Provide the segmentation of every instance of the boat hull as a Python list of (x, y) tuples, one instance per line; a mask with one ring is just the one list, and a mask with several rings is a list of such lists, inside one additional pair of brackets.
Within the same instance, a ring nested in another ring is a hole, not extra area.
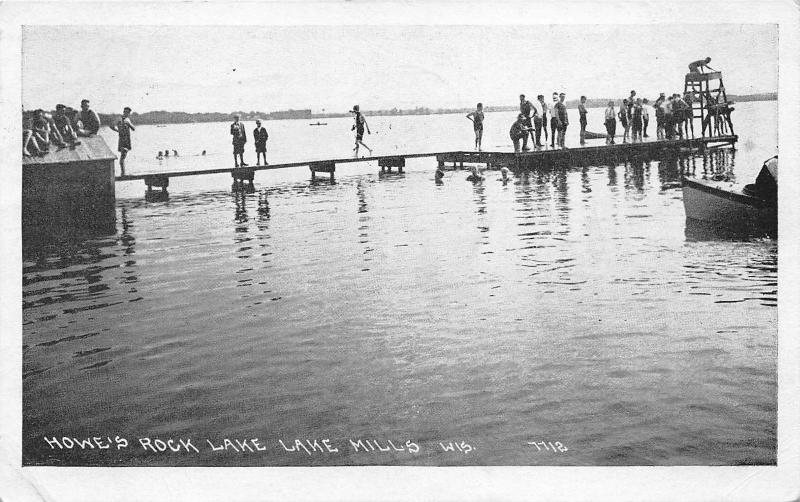
[(687, 219), (710, 226), (732, 230), (739, 230), (757, 234), (777, 235), (777, 204), (744, 193), (732, 187), (724, 187), (707, 181), (687, 179), (682, 180), (683, 201)]

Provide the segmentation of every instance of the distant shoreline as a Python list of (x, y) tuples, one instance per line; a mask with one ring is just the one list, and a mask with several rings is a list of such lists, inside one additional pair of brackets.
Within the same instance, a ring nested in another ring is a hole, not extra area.
[[(249, 111), (251, 112), (235, 111), (226, 113), (212, 112), (189, 113), (183, 112), (152, 111), (139, 114), (134, 112), (131, 117), (133, 122), (138, 125), (158, 125), (192, 123), (223, 122), (230, 120), (234, 114), (240, 114), (242, 121), (267, 120), (312, 120), (347, 117), (353, 116), (348, 112), (324, 113), (313, 113), (308, 109), (303, 110), (287, 110), (271, 112)], [(413, 109), (400, 109), (366, 110), (362, 112), (367, 116), (389, 116), (428, 115), (468, 113), (475, 108), (442, 108), (434, 109), (426, 107), (418, 107)], [(735, 102), (766, 101), (777, 101), (777, 92), (744, 95), (728, 94), (728, 100)], [(591, 108), (604, 107), (611, 99), (619, 106), (623, 98), (595, 98), (587, 100), (586, 106)], [(518, 110), (518, 105), (500, 106), (484, 105), (484, 112), (505, 112)], [(114, 123), (118, 119), (118, 114), (99, 113), (101, 124), (106, 125)], [(579, 100), (571, 100), (566, 102), (568, 108), (577, 108)]]

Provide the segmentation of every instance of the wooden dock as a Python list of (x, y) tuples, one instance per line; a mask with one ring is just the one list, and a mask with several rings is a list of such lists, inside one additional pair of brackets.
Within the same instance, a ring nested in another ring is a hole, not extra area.
[(465, 164), (481, 164), (491, 168), (507, 167), (513, 171), (599, 164), (622, 161), (631, 158), (646, 158), (655, 159), (664, 155), (701, 152), (710, 149), (734, 145), (738, 138), (734, 135), (677, 140), (660, 140), (631, 143), (622, 143), (562, 149), (544, 149), (518, 153), (494, 151), (453, 151), (398, 154), (380, 156), (339, 158), (254, 166), (188, 171), (179, 171), (118, 176), (114, 179), (119, 182), (141, 180), (147, 185), (149, 194), (155, 186), (165, 192), (171, 178), (202, 175), (231, 174), (235, 188), (252, 185), (256, 171), (282, 169), (308, 166), (313, 180), (318, 173), (327, 173), (333, 181), (337, 165), (358, 162), (377, 162), (382, 171), (390, 172), (394, 167), (401, 173), (408, 158), (436, 158), (439, 168), (463, 168)]

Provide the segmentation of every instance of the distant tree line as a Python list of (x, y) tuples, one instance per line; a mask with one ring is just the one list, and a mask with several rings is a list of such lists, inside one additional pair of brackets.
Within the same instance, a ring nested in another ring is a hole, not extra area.
[[(314, 113), (309, 109), (295, 110), (294, 109), (269, 112), (251, 111), (235, 111), (227, 113), (211, 112), (190, 113), (184, 112), (173, 112), (160, 110), (141, 113), (133, 112), (131, 115), (133, 123), (138, 125), (155, 124), (171, 124), (213, 122), (223, 122), (231, 120), (233, 115), (237, 114), (245, 121), (261, 120), (314, 119), (344, 117), (352, 116), (349, 112), (326, 113)], [(396, 108), (380, 110), (364, 110), (366, 116), (392, 116), (467, 113), (474, 108), (439, 108), (417, 107), (412, 109), (400, 109)], [(729, 101), (740, 102), (777, 100), (777, 92), (743, 95), (736, 95), (728, 94)], [(587, 100), (587, 107), (605, 107), (610, 99), (619, 105), (623, 98), (593, 98)], [(519, 104), (504, 106), (484, 106), (484, 112), (514, 111), (519, 109)], [(99, 116), (102, 124), (107, 125), (114, 123), (120, 115), (101, 113)], [(567, 108), (577, 108), (579, 100), (571, 100), (566, 102)], [(546, 97), (546, 103), (551, 103)], [(655, 100), (655, 95), (651, 101)]]

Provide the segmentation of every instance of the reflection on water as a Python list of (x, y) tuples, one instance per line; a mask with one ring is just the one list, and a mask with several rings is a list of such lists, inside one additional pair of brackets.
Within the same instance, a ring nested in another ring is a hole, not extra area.
[[(472, 465), (774, 464), (776, 443), (777, 245), (772, 239), (687, 239), (680, 191), (674, 188), (683, 173), (734, 175), (734, 152), (716, 151), (700, 156), (518, 173), (507, 185), (492, 171), (482, 183), (469, 183), (457, 172), (437, 187), (429, 170), (396, 175), (339, 176), (338, 182), (285, 182), (252, 193), (209, 190), (170, 196), (169, 201), (120, 200), (112, 233), (59, 232), (27, 240), (23, 249), (23, 294), (24, 462), (31, 464), (178, 465), (350, 465), (361, 464)], [(43, 434), (100, 435), (130, 437), (261, 438), (271, 447), (260, 455), (150, 455), (141, 451), (53, 451), (42, 440)], [(345, 447), (348, 437), (419, 441), (423, 453), (356, 454)], [(272, 446), (295, 437), (327, 437), (343, 448), (338, 456), (300, 456)], [(532, 451), (526, 442), (553, 438), (570, 447), (570, 455), (545, 457)], [(444, 452), (436, 443), (462, 440), (476, 447), (469, 456)]]
[[(735, 172), (734, 172), (736, 152), (735, 149), (725, 148), (706, 152), (702, 157), (702, 179), (722, 179), (732, 182), (736, 182)], [(694, 171), (690, 174), (695, 175)]]

